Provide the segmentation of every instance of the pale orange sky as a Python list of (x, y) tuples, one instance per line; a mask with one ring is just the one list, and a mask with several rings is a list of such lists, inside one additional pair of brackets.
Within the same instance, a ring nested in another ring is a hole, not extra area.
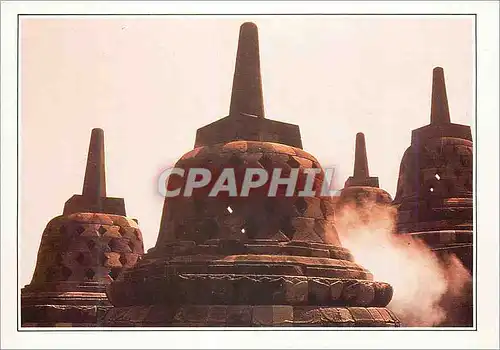
[(49, 220), (62, 213), (64, 201), (81, 192), (91, 128), (99, 127), (105, 130), (106, 163), (108, 196), (124, 197), (128, 216), (138, 218), (148, 250), (156, 242), (163, 200), (156, 190), (157, 175), (182, 155), (193, 148), (196, 129), (227, 115), (228, 111), (239, 27), (245, 21), (254, 21), (259, 28), (264, 104), (268, 118), (298, 124), (301, 130), (304, 149), (317, 157), (324, 166), (336, 165), (339, 185), (352, 173), (355, 133), (365, 132), (370, 174), (379, 177), (381, 186), (394, 196), (402, 154), (410, 143), (411, 130), (429, 123), (432, 67), (440, 65), (444, 68), (452, 122), (469, 125), (473, 122), (474, 60), (474, 22), (471, 16), (426, 17), (410, 16), (283, 16), (101, 17), (62, 18), (23, 17), (21, 21), (20, 81), (21, 179), (20, 243), (21, 285), (27, 284), (31, 279), (42, 232)]

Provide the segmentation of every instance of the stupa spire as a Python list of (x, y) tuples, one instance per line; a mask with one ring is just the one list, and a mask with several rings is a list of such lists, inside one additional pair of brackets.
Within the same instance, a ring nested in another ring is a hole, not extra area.
[(448, 124), (450, 123), (450, 117), (447, 96), (443, 68), (439, 67), (435, 67), (433, 70), (432, 98), (431, 107), (431, 124), (435, 125)]
[(104, 140), (104, 131), (98, 127), (92, 130), (88, 153), (86, 168), (83, 187), (82, 195), (90, 200), (98, 201), (101, 198), (106, 197), (105, 161)]
[(104, 131), (99, 128), (94, 128), (91, 133), (91, 137), (88, 152), (86, 168), (82, 193), (81, 195), (73, 195), (65, 204), (63, 215), (68, 215), (72, 213), (105, 213), (125, 216), (125, 206), (123, 198), (107, 197), (106, 189), (105, 166)]
[(366, 150), (365, 137), (363, 133), (360, 132), (356, 134), (355, 157), (355, 161), (354, 168), (353, 177), (359, 179), (363, 179), (369, 177), (369, 173), (367, 155)]
[[(104, 316), (111, 306), (106, 295), (106, 287), (121, 274), (124, 269), (133, 267), (144, 253), (144, 247), (141, 233), (136, 220), (126, 217), (124, 198), (107, 197), (105, 177), (104, 134), (102, 129), (92, 129), (82, 194), (76, 194), (67, 200), (64, 206), (63, 215), (58, 215), (48, 223), (43, 233), (38, 252), (37, 262), (31, 283), (21, 290), (21, 322), (23, 326), (52, 327), (64, 326), (79, 327), (102, 326)], [(54, 177), (54, 183), (62, 180)]]
[(262, 86), (260, 67), (258, 32), (257, 26), (251, 22), (245, 22), (240, 27), (238, 46), (233, 83), (230, 108), (230, 115), (236, 115), (242, 113), (264, 118), (264, 112)]
[(361, 131), (356, 134), (355, 151), (355, 156), (353, 176), (348, 178), (345, 183), (345, 187), (358, 186), (379, 187), (378, 177), (370, 177), (369, 172), (367, 155), (365, 137)]

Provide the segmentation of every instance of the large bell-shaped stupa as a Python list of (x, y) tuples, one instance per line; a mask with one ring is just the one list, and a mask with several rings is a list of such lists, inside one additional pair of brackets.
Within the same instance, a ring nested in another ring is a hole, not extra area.
[[(133, 269), (127, 270), (108, 287), (108, 296), (114, 307), (106, 314), (106, 325), (111, 326), (398, 326), (400, 321), (386, 307), (392, 297), (392, 287), (386, 283), (373, 281), (372, 274), (354, 261), (353, 257), (340, 243), (334, 224), (334, 205), (331, 197), (318, 195), (303, 197), (279, 187), (276, 197), (268, 196), (266, 187), (250, 190), (248, 197), (224, 195), (210, 197), (205, 188), (196, 189), (190, 196), (166, 197), (157, 243)], [(298, 169), (298, 183), (305, 186), (305, 169), (319, 169), (313, 185), (314, 193), (319, 193), (324, 174), (318, 161), (303, 149), (299, 126), (264, 118), (257, 26), (251, 22), (241, 25), (229, 116), (198, 129), (194, 149), (180, 158), (175, 167), (187, 170), (194, 168), (209, 169), (214, 180), (226, 169), (233, 169), (239, 190), (247, 169), (263, 169), (269, 172), (279, 168), (283, 179)], [(185, 187), (185, 182), (179, 180), (176, 186)]]

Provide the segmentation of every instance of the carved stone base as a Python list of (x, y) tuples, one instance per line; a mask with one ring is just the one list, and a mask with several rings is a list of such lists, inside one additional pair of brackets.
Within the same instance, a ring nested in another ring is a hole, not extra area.
[(202, 245), (197, 245), (193, 242), (178, 242), (162, 247), (162, 256), (156, 251), (150, 253), (133, 269), (125, 271), (120, 277), (107, 287), (108, 298), (115, 307), (107, 313), (105, 321), (105, 326), (362, 326), (400, 326), (397, 317), (385, 308), (392, 298), (393, 290), (388, 283), (374, 281), (371, 273), (354, 262), (351, 254), (344, 248), (325, 244), (301, 242), (278, 242), (249, 240), (245, 242), (212, 240)]
[(383, 307), (339, 307), (317, 306), (267, 305), (184, 305), (176, 306), (164, 305), (134, 306), (115, 308), (108, 312), (105, 318), (106, 325), (117, 326), (156, 327), (170, 326), (175, 327), (201, 327), (208, 326), (233, 327), (278, 326), (282, 327), (293, 326), (366, 327), (394, 327), (400, 325), (396, 316), (390, 311)]
[(34, 293), (24, 292), (21, 301), (21, 327), (76, 327), (103, 326), (104, 315), (112, 307), (104, 292), (38, 292)]

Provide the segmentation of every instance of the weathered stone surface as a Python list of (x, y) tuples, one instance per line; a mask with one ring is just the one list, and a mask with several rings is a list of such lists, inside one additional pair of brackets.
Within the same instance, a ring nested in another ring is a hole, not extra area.
[(363, 207), (366, 205), (371, 205), (375, 203), (381, 205), (390, 205), (392, 201), (391, 196), (384, 190), (379, 188), (379, 182), (378, 177), (370, 177), (369, 173), (365, 139), (364, 133), (357, 133), (356, 137), (354, 170), (353, 175), (347, 179), (339, 197), (336, 203), (337, 209), (340, 210), (347, 206)]
[[(335, 204), (333, 198), (321, 196), (320, 190), (325, 174), (318, 161), (303, 149), (298, 126), (264, 119), (256, 28), (254, 24), (244, 24), (241, 29), (229, 116), (197, 130), (194, 150), (181, 157), (175, 166), (183, 169), (198, 168), (209, 169), (214, 180), (226, 169), (234, 171), (237, 189), (241, 189), (245, 171), (250, 168), (264, 169), (271, 176), (276, 168), (281, 170), (281, 177), (287, 177), (294, 171), (298, 171), (298, 186), (287, 195), (286, 186), (278, 186), (276, 197), (268, 196), (269, 184), (250, 191), (248, 196), (236, 197), (227, 195), (209, 196), (210, 187), (195, 189), (190, 197), (166, 197), (157, 243), (133, 268), (125, 271), (107, 289), (109, 299), (114, 306), (105, 319), (108, 325), (175, 326), (289, 326), (297, 325), (356, 326), (357, 322), (346, 306), (385, 306), (390, 300), (389, 285), (378, 285), (376, 290), (371, 273), (354, 262), (353, 256), (341, 245), (335, 226)], [(309, 197), (299, 196), (305, 185), (307, 169), (320, 169), (313, 182), (313, 190)], [(360, 319), (363, 325), (398, 325), (397, 318), (393, 317), (383, 322), (375, 311), (376, 317)], [(139, 318), (128, 314), (138, 308), (150, 310)], [(182, 187), (184, 179), (174, 185)]]
[[(473, 270), (473, 178), (472, 174), (473, 154), (472, 136), (470, 126), (451, 124), (445, 85), (443, 68), (436, 67), (433, 72), (431, 119), (430, 124), (412, 131), (411, 144), (402, 157), (396, 195), (394, 203), (398, 210), (398, 218), (397, 229), (400, 234), (407, 234), (426, 243), (445, 262), (447, 257), (452, 254), (458, 257), (471, 274)], [(456, 326), (472, 326), (472, 293), (468, 293), (466, 287), (456, 304), (454, 295), (459, 294), (456, 290), (448, 291), (441, 301), (447, 315), (454, 315), (443, 323), (448, 325), (452, 323)]]
[(268, 306), (253, 306), (253, 312), (252, 325), (259, 326), (282, 326), (291, 325), (293, 322), (293, 306), (271, 305)]
[(368, 283), (363, 281), (354, 281), (344, 286), (343, 293), (343, 298), (347, 301), (348, 305), (354, 305), (367, 306), (372, 305), (375, 298), (375, 291), (372, 283)]
[(77, 326), (80, 324), (92, 324), (95, 326), (102, 326), (104, 321), (104, 314), (112, 307), (107, 301), (103, 292), (100, 300), (82, 302), (77, 299), (72, 300), (68, 299), (64, 300), (66, 304), (56, 304), (59, 300), (49, 297), (44, 299), (39, 297), (40, 303), (31, 305), (27, 304), (22, 305), (21, 322), (23, 327), (27, 324), (34, 324), (39, 327), (43, 326), (58, 327), (64, 322), (67, 326)]
[(330, 288), (332, 281), (327, 279), (315, 278), (317, 279), (312, 279), (308, 281), (308, 299), (311, 303), (315, 303), (318, 305), (323, 305), (327, 304), (330, 300)]
[[(427, 126), (414, 131), (412, 143), (403, 156), (395, 201), (400, 213), (398, 229), (405, 232), (414, 232), (425, 227), (412, 227), (411, 225), (427, 223), (426, 230), (447, 229), (456, 229), (458, 225), (472, 221), (472, 141), (470, 133), (470, 127), (449, 123), (449, 115), (444, 118), (445, 122), (436, 123), (436, 118), (432, 119), (431, 124)], [(455, 127), (469, 130), (464, 134)], [(438, 90), (444, 90), (444, 80), (443, 85)], [(436, 70), (435, 75), (443, 74)], [(444, 226), (438, 223), (443, 222)], [(432, 100), (442, 100), (442, 98)]]
[(126, 268), (133, 267), (144, 252), (142, 236), (137, 224), (133, 219), (125, 217), (125, 208), (122, 199), (106, 197), (103, 130), (95, 128), (92, 132), (82, 195), (75, 195), (65, 204), (64, 215), (51, 219), (42, 235), (36, 266), (31, 283), (21, 290), (21, 312), (22, 324), (45, 326), (77, 326), (102, 325), (104, 312), (111, 306), (105, 293), (106, 287)]
[(267, 305), (189, 305), (171, 306), (156, 305), (152, 306), (133, 306), (122, 308), (114, 308), (106, 314), (106, 324), (117, 326), (131, 325), (144, 327), (159, 326), (193, 327), (200, 326), (225, 327), (232, 326), (247, 327), (251, 326), (262, 327), (301, 327), (305, 326), (336, 327), (363, 327), (376, 325), (387, 327), (400, 326), (399, 321), (395, 315), (385, 308), (361, 308), (302, 306)]
[(294, 307), (294, 325), (297, 326), (355, 326), (355, 322), (348, 310), (344, 308), (318, 307), (304, 306), (306, 307)]

